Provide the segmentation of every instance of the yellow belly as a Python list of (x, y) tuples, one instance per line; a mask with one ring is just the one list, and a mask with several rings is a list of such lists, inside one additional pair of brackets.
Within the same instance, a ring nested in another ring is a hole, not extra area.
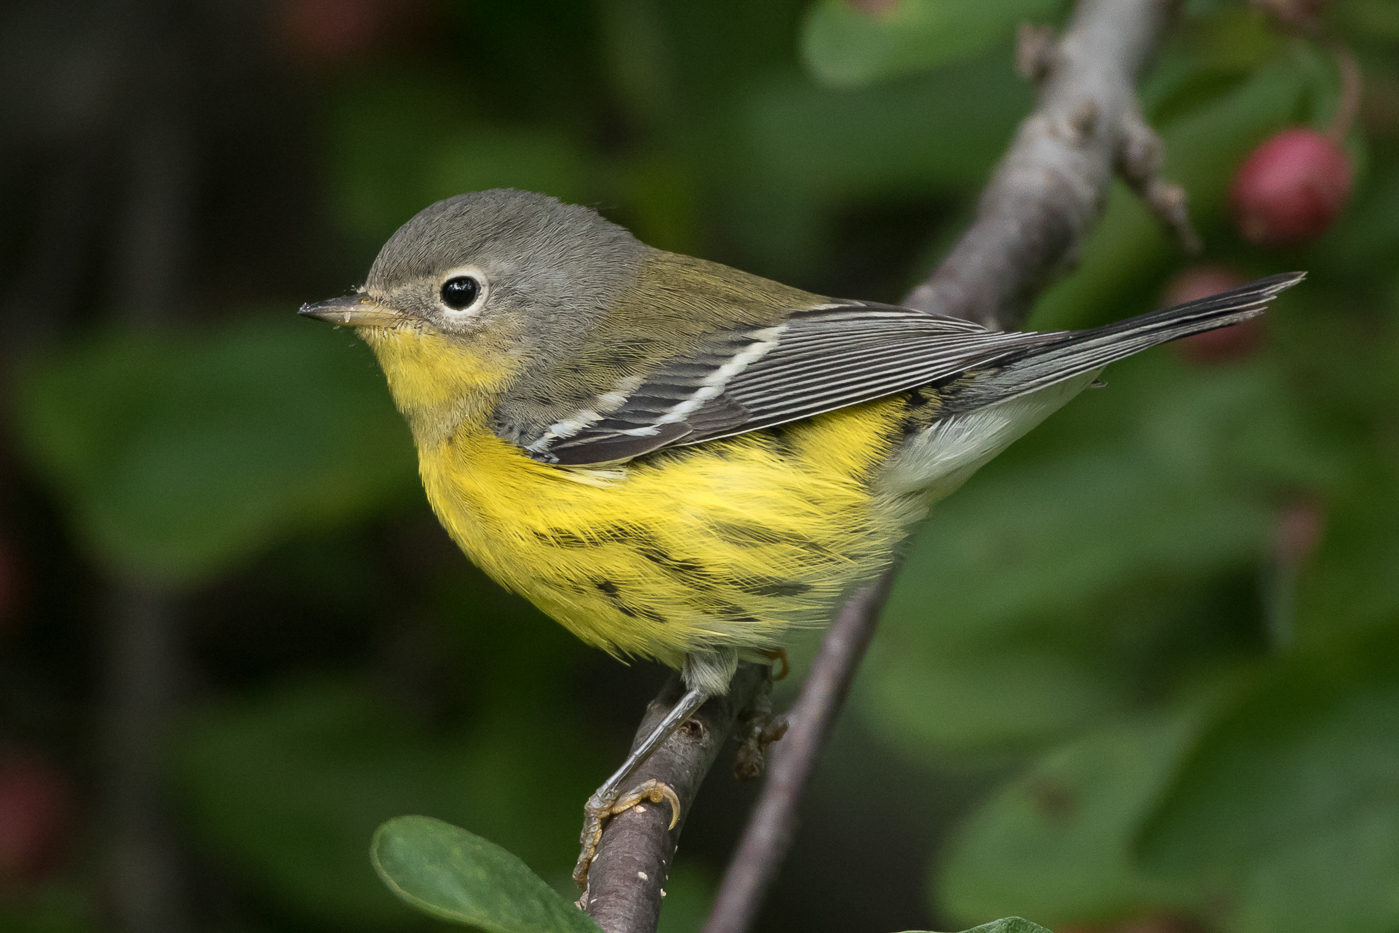
[(420, 470), (431, 505), (455, 541), (480, 566), (505, 586), (522, 594), (583, 639), (616, 654), (648, 656), (678, 667), (687, 651), (732, 646), (751, 653), (779, 646), (788, 627), (824, 623), (849, 587), (876, 574), (886, 564), (918, 508), (910, 499), (875, 492), (875, 477), (901, 435), (908, 399), (899, 397), (842, 410), (773, 432), (759, 432), (687, 448), (674, 448), (610, 470), (576, 470), (539, 464), (484, 429), (461, 428), (445, 442), (420, 450)]

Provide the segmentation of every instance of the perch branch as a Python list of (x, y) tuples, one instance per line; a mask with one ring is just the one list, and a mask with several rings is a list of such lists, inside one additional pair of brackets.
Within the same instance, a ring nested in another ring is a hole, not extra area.
[[(771, 683), (767, 667), (744, 663), (734, 677), (727, 695), (711, 699), (641, 765), (634, 778), (638, 783), (655, 777), (669, 785), (680, 801), (680, 824), (670, 829), (671, 812), (667, 804), (641, 804), (608, 820), (589, 871), (587, 887), (578, 903), (606, 932), (655, 931), (668, 875), (681, 830), (706, 773), (745, 712)], [(647, 737), (681, 695), (680, 676), (674, 675), (649, 705), (635, 735), (633, 747)]]

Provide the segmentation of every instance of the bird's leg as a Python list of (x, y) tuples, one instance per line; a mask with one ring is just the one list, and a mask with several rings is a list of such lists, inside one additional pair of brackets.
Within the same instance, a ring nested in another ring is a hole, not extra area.
[(644, 800), (656, 803), (669, 802), (672, 814), (670, 829), (679, 823), (680, 801), (673, 789), (661, 781), (647, 780), (625, 792), (621, 791), (644, 761), (713, 694), (705, 690), (691, 687), (685, 692), (654, 730), (631, 752), (623, 763), (589, 799), (585, 807), (585, 821), (580, 839), (581, 851), (573, 873), (574, 880), (580, 889), (586, 889), (588, 872), (601, 837), (604, 822), (609, 818), (624, 812)]
[(772, 670), (780, 661), (783, 665), (785, 675), (787, 666), (786, 653), (780, 650), (774, 653), (773, 663), (750, 703), (735, 759), (734, 776), (739, 781), (753, 780), (763, 773), (767, 748), (784, 736), (789, 724), (786, 715), (774, 715), (771, 693), (773, 681), (780, 678)]

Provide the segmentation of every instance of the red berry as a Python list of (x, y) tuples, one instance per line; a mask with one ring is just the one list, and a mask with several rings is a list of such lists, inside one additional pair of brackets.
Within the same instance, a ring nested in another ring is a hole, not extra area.
[[(1264, 332), (1263, 317), (1256, 317), (1235, 325), (1203, 332), (1178, 341), (1176, 345), (1180, 354), (1190, 361), (1198, 363), (1216, 363), (1240, 358), (1249, 355), (1261, 344)], [(1210, 296), (1246, 284), (1248, 278), (1225, 266), (1202, 265), (1189, 268), (1176, 275), (1164, 289), (1162, 306), (1171, 306)]]
[(1279, 513), (1274, 530), (1274, 553), (1281, 564), (1295, 568), (1303, 566), (1317, 549), (1324, 534), (1326, 522), (1326, 515), (1323, 506), (1315, 499), (1304, 497), (1288, 503)]
[(1247, 283), (1248, 277), (1224, 265), (1195, 265), (1180, 271), (1168, 282), (1163, 291), (1161, 302), (1162, 306), (1172, 306), (1189, 302), (1233, 289)]
[(402, 0), (291, 0), (278, 6), (275, 28), (281, 43), (297, 61), (313, 65), (329, 66), (354, 63), (379, 50), (416, 24), (427, 12), (425, 3)]
[(1338, 145), (1326, 136), (1307, 128), (1293, 128), (1280, 133), (1258, 146), (1237, 170), (1231, 189), (1231, 205), (1240, 233), (1250, 241), (1267, 246), (1280, 246), (1300, 244), (1315, 238), (1327, 230), (1349, 199), (1353, 182), (1350, 162)]
[(0, 753), (0, 895), (21, 890), (40, 880), (58, 867), (67, 843), (73, 820), (73, 805), (68, 779), (53, 765), (35, 754), (16, 752)]
[(1254, 6), (1287, 26), (1295, 28), (1304, 28), (1313, 27), (1325, 7), (1331, 0), (1253, 0)]
[(13, 546), (6, 537), (0, 536), (0, 633), (4, 632), (9, 626), (18, 622), (23, 592), (23, 574), (19, 559)]

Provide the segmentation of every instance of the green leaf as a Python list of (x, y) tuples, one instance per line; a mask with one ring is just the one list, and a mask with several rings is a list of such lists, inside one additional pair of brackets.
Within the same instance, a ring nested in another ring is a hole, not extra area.
[(1163, 872), (1211, 875), (1228, 893), (1229, 929), (1249, 933), (1339, 929), (1380, 933), (1399, 925), (1399, 759), (1399, 631), (1393, 623), (1340, 644), (1335, 642), (1288, 657), (1246, 694), (1220, 713), (1162, 795), (1139, 839), (1143, 863)]
[[(383, 822), (405, 812), (433, 813), (462, 824), (469, 821), (501, 839), (508, 834), (516, 851), (560, 880), (566, 879), (572, 859), (556, 845), (561, 835), (576, 831), (578, 805), (606, 764), (586, 740), (587, 731), (559, 707), (564, 698), (542, 687), (537, 702), (550, 705), (552, 715), (531, 712), (525, 719), (519, 706), (477, 708), (461, 720), (427, 722), (359, 677), (305, 678), (188, 712), (174, 737), (174, 767), (184, 826), (236, 876), (243, 887), (320, 927), (341, 930), (389, 930), (415, 920), (373, 877), (363, 855), (365, 842)], [(580, 763), (577, 769), (557, 767), (559, 760)]]
[(1197, 730), (1201, 710), (1192, 713), (1158, 716), (1107, 726), (1049, 754), (1028, 772), (1002, 789), (960, 829), (942, 860), (937, 885), (939, 905), (960, 918), (1010, 910), (1077, 924), (1105, 922), (1139, 912), (1144, 905), (1190, 907), (1196, 898), (1190, 886), (1144, 872), (1131, 851), (1137, 829)]
[(1231, 933), (1312, 933), (1319, 930), (1342, 930), (1348, 933), (1390, 933), (1399, 927), (1399, 885), (1399, 808), (1392, 797), (1367, 803), (1305, 840), (1304, 844), (1283, 846), (1254, 864), (1232, 892), (1228, 928)]
[[(708, 156), (705, 167), (721, 190), (713, 200), (725, 213), (726, 234), (742, 245), (748, 263), (769, 274), (789, 274), (797, 284), (811, 284), (812, 269), (838, 259), (839, 234), (850, 211), (881, 205), (903, 205), (916, 198), (942, 204), (979, 187), (1013, 131), (1017, 120), (1033, 102), (1033, 88), (995, 59), (973, 59), (892, 84), (835, 93), (800, 77), (783, 73), (758, 76), (715, 113), (715, 134), (727, 142)], [(949, 127), (955, 128), (956, 145), (947, 145)], [(926, 236), (925, 222), (917, 228), (916, 236)]]
[(411, 441), (366, 350), (355, 338), (298, 320), (290, 303), (278, 319), (247, 319), (205, 334), (143, 333), (111, 334), (61, 349), (24, 367), (18, 384), (15, 412), (20, 444), (38, 472), (55, 487), (79, 538), (102, 560), (121, 571), (172, 583), (195, 584), (293, 533), (364, 517), (412, 495), (415, 485)]
[(1390, 0), (1354, 0), (1348, 3), (1338, 5), (1332, 13), (1343, 26), (1337, 33), (1365, 37), (1371, 42), (1399, 42), (1399, 7)]
[[(735, 129), (743, 143), (742, 160), (733, 167), (735, 176), (758, 175), (756, 182), (770, 187), (776, 180), (825, 197), (886, 198), (917, 193), (962, 194), (981, 183), (1014, 129), (1016, 120), (1033, 99), (1032, 90), (994, 61), (975, 60), (887, 87), (835, 93), (780, 75), (753, 87), (735, 104)], [(955, 127), (957, 144), (951, 147), (937, 127)], [(791, 173), (792, 164), (802, 165), (800, 174)], [(964, 93), (968, 86), (977, 88), (975, 96)]]
[[(963, 933), (1052, 933), (1047, 928), (1019, 917), (1011, 917), (990, 922), (962, 932)], [(907, 931), (907, 933), (914, 933), (914, 931)]]
[(578, 909), (556, 893), (512, 853), (476, 835), (442, 821), (422, 816), (403, 816), (383, 824), (375, 834), (370, 850), (374, 867), (391, 891), (415, 908), (439, 918), (471, 926), (487, 933), (597, 933), (600, 928)]
[(1399, 630), (1392, 624), (1350, 642), (1299, 653), (1276, 667), (1258, 687), (1221, 715), (1204, 736), (1163, 799), (1142, 839), (1144, 857), (1165, 869), (1192, 870), (1200, 865), (1241, 870), (1286, 846), (1305, 845), (1336, 824), (1383, 802), (1399, 810)]
[[(1338, 628), (1389, 625), (1399, 616), (1399, 588), (1389, 584), (1394, 567), (1399, 566), (1399, 538), (1393, 531), (1399, 524), (1399, 475), (1388, 461), (1377, 465), (1347, 492), (1346, 498), (1328, 501), (1325, 532), (1319, 552), (1298, 581), (1296, 609), (1297, 636), (1302, 644), (1323, 644), (1335, 638)], [(1365, 369), (1391, 368), (1382, 363)], [(1372, 398), (1394, 397), (1376, 393)]]
[(43, 881), (37, 885), (6, 889), (0, 896), (0, 928), (9, 933), (90, 933), (96, 926), (97, 911), (91, 886), (66, 878)]
[[(574, 137), (556, 124), (502, 124), (462, 105), (463, 90), (442, 83), (431, 74), (396, 68), (371, 70), (352, 92), (338, 96), (334, 110), (328, 166), (332, 198), (346, 227), (374, 245), (420, 209), (437, 200), (465, 192), (496, 187), (514, 187), (545, 192), (568, 200), (585, 202), (596, 199), (602, 166)], [(394, 178), (394, 184), (382, 184), (384, 178)]]
[(811, 9), (802, 29), (801, 48), (805, 63), (820, 81), (837, 86), (858, 86), (974, 56), (997, 43), (1010, 40), (1018, 23), (1028, 20), (1043, 20), (1055, 14), (1063, 5), (1057, 0), (1006, 0), (996, 3), (948, 2), (944, 0), (893, 0), (887, 8), (869, 14), (842, 0), (820, 0)]

